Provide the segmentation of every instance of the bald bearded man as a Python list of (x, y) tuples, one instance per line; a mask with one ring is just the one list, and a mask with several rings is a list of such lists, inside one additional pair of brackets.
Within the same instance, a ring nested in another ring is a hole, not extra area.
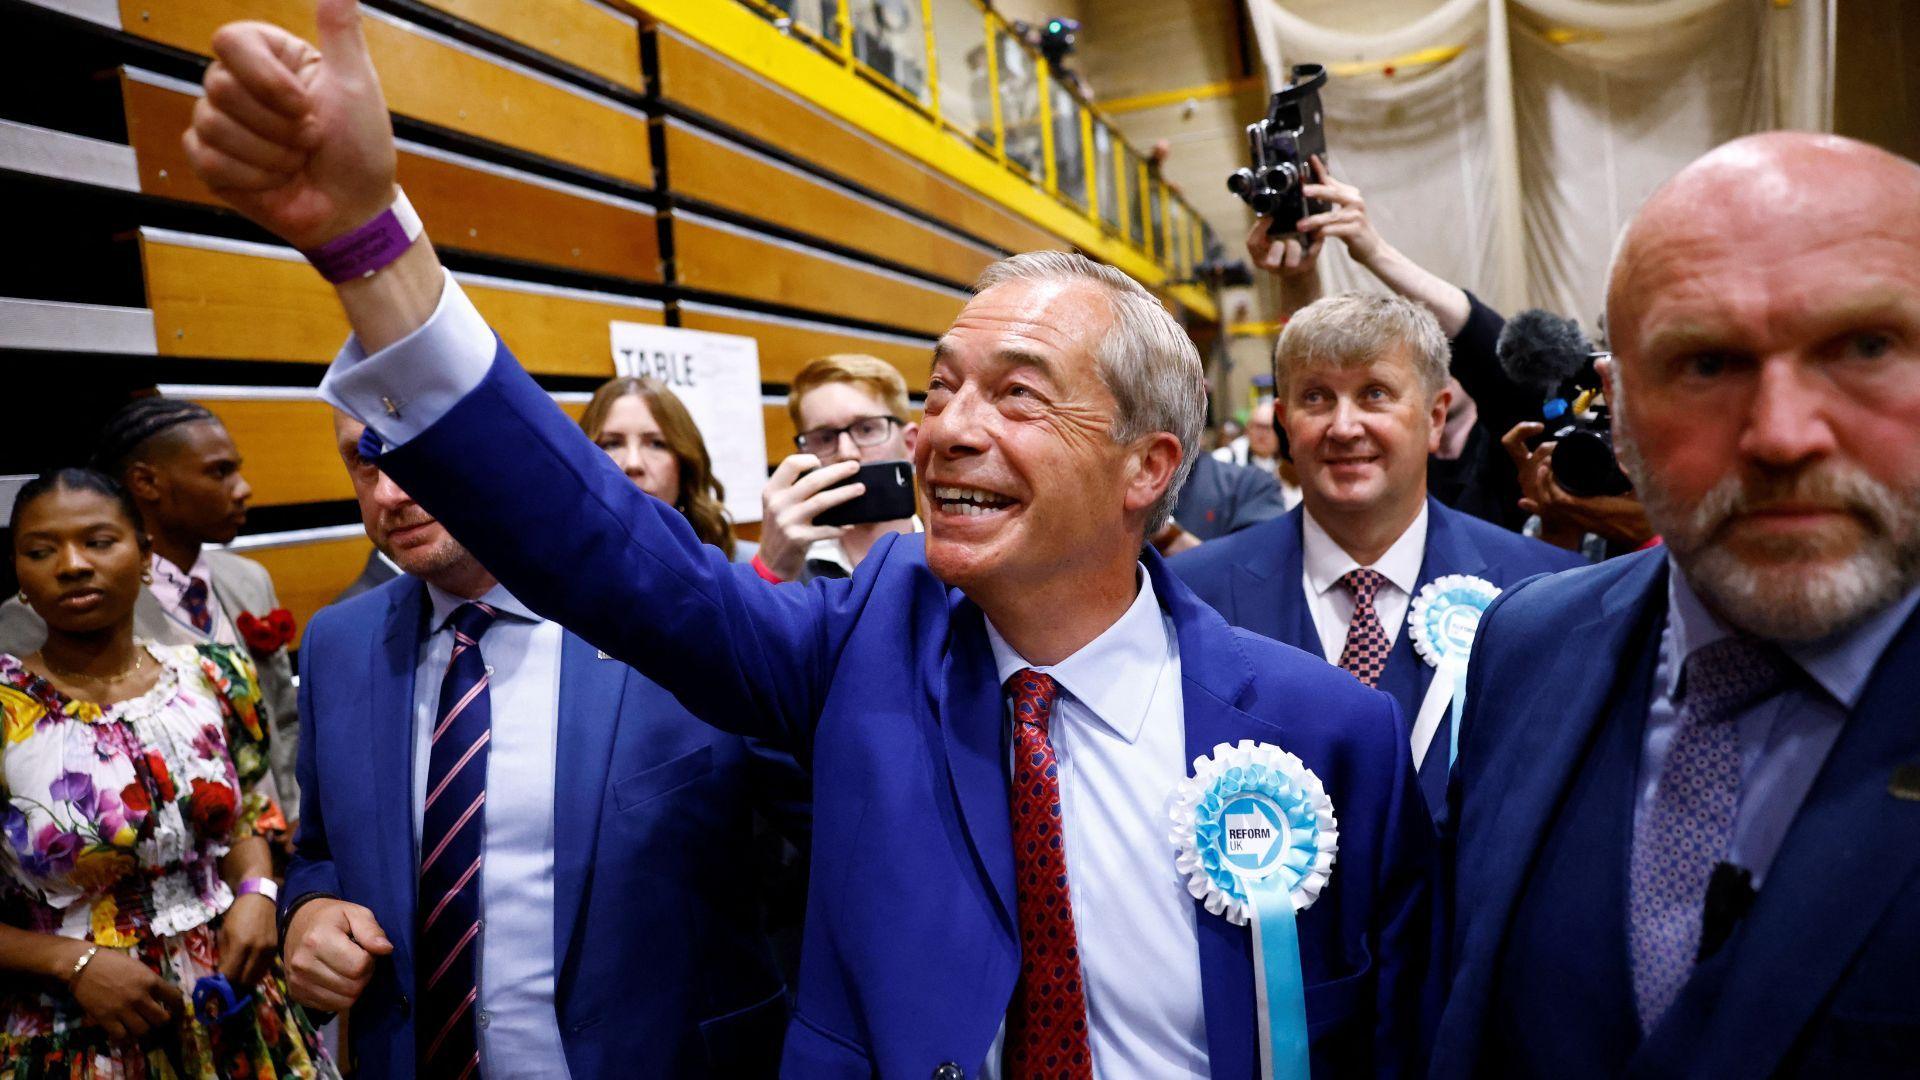
[(1694, 163), (1656, 192), (1629, 227), (1610, 278), (1607, 312), (1615, 353), (1608, 379), (1617, 445), (1665, 547), (1512, 588), (1488, 612), (1475, 645), (1454, 795), (1457, 825), (1455, 967), (1434, 1076), (1912, 1076), (1920, 1057), (1920, 628), (1914, 616), (1920, 577), (1920, 166), (1836, 136), (1775, 133), (1733, 141)]

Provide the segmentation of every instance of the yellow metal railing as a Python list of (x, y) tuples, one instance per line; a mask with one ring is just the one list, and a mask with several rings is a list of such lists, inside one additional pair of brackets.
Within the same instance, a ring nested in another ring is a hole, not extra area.
[(1017, 177), (1041, 189), (1089, 223), (1157, 265), (1171, 282), (1190, 281), (1214, 238), (1209, 227), (1180, 194), (1167, 185), (1147, 159), (1124, 142), (1113, 125), (1072, 80), (1057, 78), (1043, 57), (998, 12), (976, 0), (736, 0), (794, 38), (823, 53), (958, 137)]

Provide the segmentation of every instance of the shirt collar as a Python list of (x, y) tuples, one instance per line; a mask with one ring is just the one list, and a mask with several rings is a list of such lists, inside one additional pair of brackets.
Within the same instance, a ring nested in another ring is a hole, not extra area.
[(192, 567), (184, 571), (156, 552), (150, 555), (150, 567), (153, 579), (150, 585), (152, 591), (170, 607), (178, 607), (191, 580), (197, 578), (210, 587), (210, 574), (203, 551), (196, 559)]
[[(501, 614), (536, 624), (542, 620), (497, 582), (480, 600), (495, 608)], [(459, 607), (468, 601), (464, 598), (452, 594), (430, 583), (426, 583), (432, 611), (432, 633), (444, 629), (448, 620)]]
[[(1323, 594), (1335, 586), (1346, 573), (1362, 567), (1317, 522), (1311, 512), (1303, 509), (1303, 568), (1315, 595)], [(1371, 567), (1404, 593), (1412, 596), (1422, 566), (1429, 521), (1429, 506), (1423, 501), (1416, 517), (1401, 535)]]
[[(1920, 602), (1920, 587), (1913, 588), (1898, 600), (1855, 625), (1815, 641), (1782, 643), (1781, 648), (1791, 659), (1844, 708), (1850, 709), (1856, 704), (1877, 662)], [(1670, 639), (1666, 676), (1662, 689), (1668, 698), (1674, 697), (1684, 660), (1699, 649), (1731, 636), (1734, 632), (1705, 606), (1676, 562), (1669, 556), (1668, 600)]]
[(1005, 641), (989, 619), (986, 628), (1001, 685), (1022, 669), (1030, 667), (1053, 678), (1065, 692), (1087, 707), (1103, 724), (1128, 743), (1136, 742), (1149, 714), (1162, 671), (1170, 658), (1173, 642), (1149, 576), (1142, 566), (1138, 571), (1139, 589), (1133, 602), (1119, 619), (1092, 641), (1058, 664), (1043, 666), (1030, 664)]

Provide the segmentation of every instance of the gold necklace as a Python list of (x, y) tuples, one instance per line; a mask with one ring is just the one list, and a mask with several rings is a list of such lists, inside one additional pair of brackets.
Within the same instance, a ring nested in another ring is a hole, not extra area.
[(64, 669), (55, 664), (41, 651), (42, 662), (51, 673), (65, 680), (91, 683), (104, 686), (114, 684), (127, 678), (138, 672), (143, 667), (145, 650), (135, 645), (135, 655), (131, 665), (113, 674), (104, 676), (87, 674)]

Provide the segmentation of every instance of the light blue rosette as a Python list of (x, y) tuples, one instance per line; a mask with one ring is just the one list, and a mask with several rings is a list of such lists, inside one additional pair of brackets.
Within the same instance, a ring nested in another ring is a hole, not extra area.
[(1480, 577), (1456, 574), (1439, 577), (1424, 587), (1411, 605), (1407, 622), (1416, 652), (1452, 685), (1449, 769), (1457, 758), (1459, 737), (1466, 696), (1466, 681), (1471, 649), (1482, 616), (1502, 590)]
[(1243, 740), (1236, 745), (1218, 744), (1210, 756), (1194, 759), (1194, 775), (1176, 787), (1170, 810), (1177, 869), (1187, 877), (1189, 891), (1211, 912), (1237, 925), (1252, 924), (1260, 1053), (1263, 1075), (1274, 1080), (1308, 1080), (1310, 1073), (1304, 987), (1295, 914), (1309, 906), (1325, 887), (1337, 852), (1338, 829), (1331, 802), (1318, 778), (1296, 756), (1272, 745)]

